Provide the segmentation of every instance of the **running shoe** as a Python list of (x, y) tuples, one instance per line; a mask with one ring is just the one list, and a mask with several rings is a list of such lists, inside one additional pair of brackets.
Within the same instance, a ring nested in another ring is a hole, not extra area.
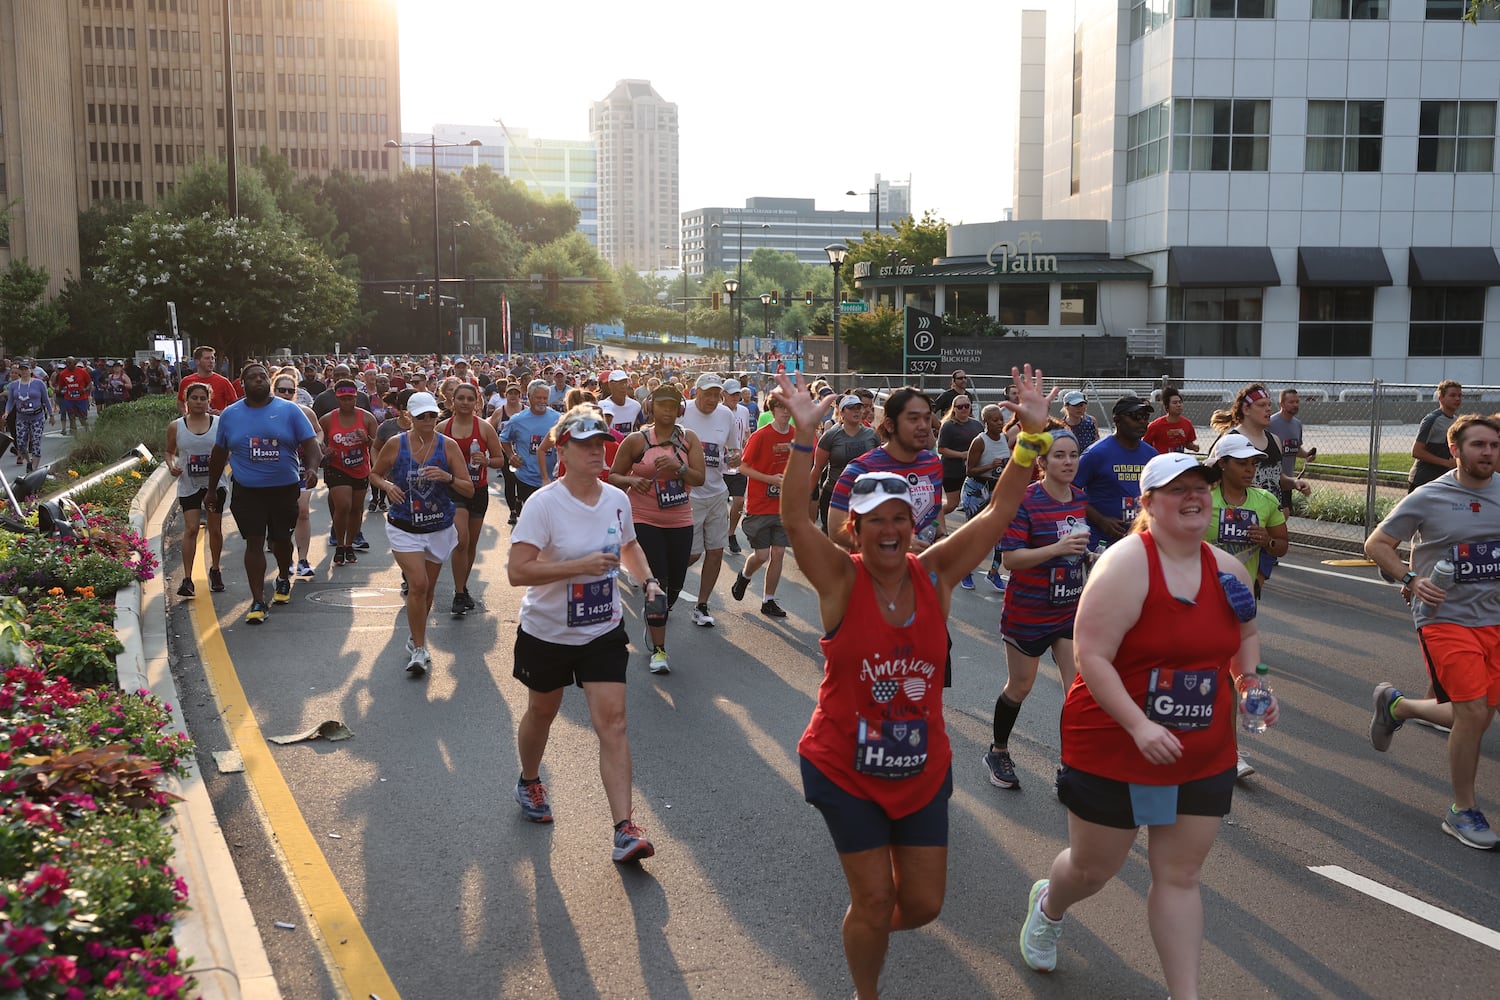
[(431, 657), (425, 647), (417, 646), (410, 651), (406, 672), (414, 677), (419, 677), (427, 673), (431, 666)]
[(1484, 815), (1476, 807), (1460, 811), (1451, 806), (1443, 821), (1442, 829), (1465, 845), (1476, 849), (1489, 850), (1495, 849), (1500, 839), (1491, 829)]
[(378, 511), (379, 505), (377, 497), (372, 496), (369, 501), (367, 507), (367, 513), (373, 513)]
[(258, 600), (252, 603), (246, 618), (246, 623), (252, 625), (263, 624), (267, 618), (268, 610), (267, 606), (264, 601)]
[(370, 544), (365, 538), (362, 531), (357, 533), (353, 542), (353, 549), (361, 551), (368, 551), (370, 548)]
[(276, 604), (286, 604), (290, 602), (291, 594), (291, 581), (289, 577), (283, 576), (278, 576), (275, 583), (272, 601)]
[(345, 564), (353, 564), (358, 561), (355, 548), (351, 547), (346, 547), (344, 551)]
[(211, 567), (208, 571), (210, 583), (210, 590), (213, 592), (222, 592), (226, 590), (221, 570), (216, 567)]
[(992, 569), (986, 574), (986, 578), (996, 592), (1004, 593), (1006, 589), (1006, 583), (997, 570)]
[(1237, 753), (1237, 765), (1236, 772), (1237, 780), (1242, 780), (1256, 773), (1255, 769), (1242, 755)]
[(692, 621), (697, 626), (710, 628), (715, 626), (716, 622), (710, 613), (706, 604), (698, 604), (693, 608), (692, 615)]
[(645, 838), (643, 830), (631, 821), (626, 821), (614, 831), (612, 860), (620, 863), (637, 861), (652, 857), (655, 852), (651, 843)]
[(775, 598), (769, 598), (763, 601), (760, 609), (762, 614), (771, 618), (784, 619), (788, 617), (787, 613), (781, 607)]
[(330, 529), (330, 533), (328, 537), (328, 545), (335, 547), (338, 545), (338, 539), (333, 529)]
[(460, 593), (455, 593), (450, 608), (450, 614), (454, 617), (461, 617), (467, 612), (468, 607)]
[(747, 577), (742, 574), (737, 573), (736, 578), (731, 589), (732, 595), (736, 601), (743, 600), (751, 581)]
[(460, 593), (465, 604), (467, 610), (471, 611), (477, 609), (477, 604), (467, 590), (467, 588)]
[(314, 579), (315, 573), (309, 562), (304, 559), (298, 562), (295, 574), (296, 578), (308, 580)]
[(529, 783), (519, 780), (513, 792), (514, 800), (519, 804), (526, 820), (536, 823), (553, 823), (553, 817), (545, 786), (539, 779)]
[(190, 598), (195, 596), (195, 586), (192, 580), (184, 578), (176, 592), (177, 596)]
[(1011, 756), (1007, 751), (997, 750), (992, 747), (985, 753), (983, 759), (986, 766), (991, 784), (1004, 789), (1019, 789), (1020, 785)]
[(336, 568), (345, 564), (345, 549), (341, 547), (336, 547), (334, 553), (333, 564)]
[(508, 518), (508, 526), (515, 526), (518, 521), (518, 512), (511, 512)]
[(727, 542), (729, 552), (733, 554), (742, 554), (742, 549), (736, 533), (730, 533)]
[(1393, 735), (1404, 724), (1403, 720), (1398, 720), (1390, 713), (1395, 702), (1404, 696), (1402, 692), (1389, 683), (1382, 682), (1373, 689), (1373, 713), (1369, 730), (1369, 735), (1373, 748), (1381, 753), (1387, 751), (1392, 741)]
[(1051, 972), (1057, 967), (1057, 942), (1062, 932), (1063, 924), (1062, 920), (1054, 921), (1047, 917), (1042, 909), (1049, 884), (1049, 879), (1041, 879), (1034, 883), (1030, 891), (1027, 914), (1020, 933), (1020, 946), (1023, 959), (1031, 969), (1041, 972)]
[(405, 650), (408, 656), (417, 648), (410, 633), (408, 635), (405, 642)]
[(972, 574), (967, 574), (960, 580), (960, 585), (963, 589), (971, 591), (975, 589), (975, 585)]
[(652, 674), (661, 675), (671, 674), (667, 653), (663, 648), (657, 647), (650, 656), (649, 669)]

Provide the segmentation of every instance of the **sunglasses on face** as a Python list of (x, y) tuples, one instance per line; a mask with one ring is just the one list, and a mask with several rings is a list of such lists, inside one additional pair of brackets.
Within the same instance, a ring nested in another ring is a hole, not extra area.
[(959, 410), (967, 410), (971, 409), (971, 404), (955, 404), (952, 409)]
[(905, 496), (909, 494), (909, 485), (905, 479), (880, 477), (855, 480), (850, 492), (855, 495), (870, 495), (878, 491), (895, 496)]
[(277, 394), (282, 395), (295, 395), (296, 391), (295, 387), (278, 387), (273, 391)]

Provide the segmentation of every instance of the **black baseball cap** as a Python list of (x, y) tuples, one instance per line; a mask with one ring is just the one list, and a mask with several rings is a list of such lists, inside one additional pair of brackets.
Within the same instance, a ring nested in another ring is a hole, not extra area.
[(1132, 394), (1120, 398), (1113, 406), (1112, 413), (1116, 416), (1138, 412), (1143, 409), (1149, 411), (1153, 409), (1150, 401)]

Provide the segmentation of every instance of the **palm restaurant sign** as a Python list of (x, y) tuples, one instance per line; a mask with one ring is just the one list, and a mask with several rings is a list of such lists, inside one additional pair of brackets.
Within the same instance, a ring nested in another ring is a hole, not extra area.
[(1055, 255), (1035, 252), (1041, 242), (1041, 233), (1037, 231), (1019, 232), (1016, 241), (1002, 240), (993, 244), (986, 253), (987, 264), (1001, 274), (1036, 274), (1057, 272), (1057, 259)]

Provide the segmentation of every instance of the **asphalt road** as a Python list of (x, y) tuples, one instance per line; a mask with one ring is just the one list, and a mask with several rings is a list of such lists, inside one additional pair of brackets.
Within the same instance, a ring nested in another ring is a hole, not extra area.
[[(212, 598), (224, 639), (262, 732), (283, 735), (337, 718), (355, 732), (352, 740), (271, 747), (312, 833), (401, 997), (815, 998), (851, 995), (838, 932), (848, 893), (819, 815), (802, 801), (795, 751), (819, 683), (815, 598), (790, 563), (778, 595), (791, 617), (779, 623), (758, 614), (759, 580), (743, 605), (729, 598), (730, 567), (718, 583), (714, 630), (693, 627), (684, 601), (668, 630), (673, 674), (654, 678), (636, 649), (629, 682), (629, 724), (635, 771), (635, 814), (659, 852), (639, 867), (609, 861), (610, 822), (582, 692), (568, 693), (543, 766), (557, 820), (550, 828), (524, 822), (509, 795), (518, 773), (514, 734), (525, 691), (509, 674), (520, 592), (504, 583), (505, 511), (497, 497), (471, 589), (483, 608), (456, 622), (445, 613), (452, 587), (445, 575), (429, 635), (435, 670), (420, 682), (406, 677), (398, 578), (376, 517), (365, 520), (374, 549), (352, 567), (331, 568), (321, 490), (313, 502), (315, 581), (301, 582), (263, 628), (242, 625), (248, 603), (237, 538), (226, 545), (227, 593)], [(1368, 569), (1333, 569), (1299, 548), (1270, 582), (1260, 621), (1264, 655), (1282, 705), (1282, 724), (1245, 745), (1258, 774), (1242, 785), (1205, 872), (1204, 990), (1214, 997), (1466, 997), (1500, 982), (1500, 857), (1464, 847), (1438, 830), (1448, 802), (1444, 737), (1410, 725), (1386, 756), (1367, 743), (1371, 687), (1383, 679), (1419, 691), (1424, 683), (1415, 640), (1396, 593)], [(1049, 659), (1010, 742), (1024, 788), (1006, 792), (989, 785), (981, 761), (1004, 668), (997, 628), (1001, 596), (981, 589), (954, 595), (955, 684), (946, 701), (956, 761), (948, 892), (943, 915), (930, 927), (893, 937), (882, 988), (891, 997), (1164, 997), (1166, 991), (1145, 922), (1144, 837), (1116, 882), (1074, 910), (1060, 946), (1060, 970), (1047, 977), (1026, 970), (1015, 945), (1029, 887), (1065, 844), (1066, 814), (1052, 794), (1061, 692)], [(175, 671), (208, 783), (286, 997), (335, 996), (311, 930), (242, 774), (219, 775), (209, 754), (228, 742), (204, 680), (190, 615), (171, 597)], [(1486, 945), (1311, 871), (1332, 865), (1490, 929)], [(1480, 803), (1500, 814), (1500, 754), (1493, 734), (1480, 773)], [(639, 642), (638, 608), (628, 608), (627, 626)], [(170, 552), (181, 532), (176, 522), (165, 533)], [(169, 594), (181, 567), (169, 557)]]

